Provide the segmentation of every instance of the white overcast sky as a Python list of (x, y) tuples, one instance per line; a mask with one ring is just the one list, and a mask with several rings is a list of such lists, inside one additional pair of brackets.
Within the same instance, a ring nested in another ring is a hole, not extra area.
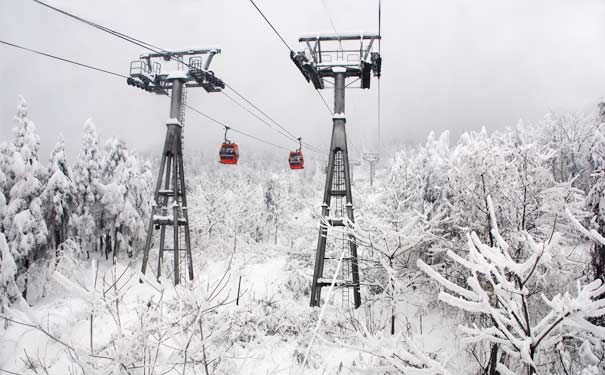
[[(382, 138), (385, 143), (423, 142), (429, 131), (452, 130), (454, 134), (484, 126), (491, 130), (515, 125), (519, 119), (537, 120), (549, 111), (590, 111), (605, 92), (605, 0), (383, 0), (382, 35), (383, 74), (382, 83)], [(294, 133), (325, 149), (329, 141), (331, 121), (322, 103), (291, 62), (286, 49), (247, 0), (47, 0), (52, 4), (166, 49), (218, 45), (223, 49), (211, 68), (222, 78)], [(70, 155), (76, 156), (85, 119), (92, 117), (103, 139), (116, 135), (137, 150), (147, 152), (162, 144), (169, 110), (168, 100), (127, 86), (124, 80), (41, 57), (0, 45), (0, 141), (10, 138), (18, 94), (25, 96), (42, 139), (42, 158), (46, 158), (59, 133), (64, 134)], [(131, 61), (145, 50), (42, 7), (29, 0), (0, 0), (0, 39), (126, 74)], [(255, 0), (291, 46), (298, 50), (297, 37), (303, 33), (332, 30), (322, 0)], [(189, 90), (189, 104), (229, 124), (290, 148), (296, 146), (234, 105), (221, 94), (207, 94), (201, 89)], [(347, 92), (347, 126), (354, 152), (363, 146), (374, 147), (377, 122), (376, 80), (371, 90), (351, 90)], [(324, 0), (338, 31), (375, 31), (378, 25), (377, 0)], [(190, 112), (186, 121), (186, 149), (214, 153), (222, 137), (222, 128)], [(234, 135), (242, 148), (269, 151), (268, 146)], [(324, 96), (332, 103), (332, 93), (325, 89)]]

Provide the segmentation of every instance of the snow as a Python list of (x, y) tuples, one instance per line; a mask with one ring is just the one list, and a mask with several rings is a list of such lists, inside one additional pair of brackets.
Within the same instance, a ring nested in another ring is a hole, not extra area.
[(170, 118), (166, 121), (166, 125), (175, 125), (182, 126), (182, 125), (178, 119), (174, 118)]
[[(110, 137), (101, 149), (93, 121), (85, 123), (81, 150), (72, 170), (60, 137), (45, 169), (39, 161), (37, 133), (23, 100), (19, 100), (13, 141), (0, 145), (0, 312), (0, 370), (23, 374), (194, 374), (205, 373), (204, 362), (213, 374), (306, 374), (403, 373), (422, 375), (479, 373), (487, 365), (492, 343), (498, 343), (498, 371), (503, 374), (527, 373), (527, 368), (540, 366), (540, 372), (592, 375), (603, 372), (605, 328), (594, 323), (605, 314), (604, 284), (590, 278), (594, 245), (602, 245), (603, 201), (603, 135), (589, 123), (546, 118), (544, 124), (489, 134), (486, 129), (465, 134), (451, 146), (449, 132), (428, 135), (427, 144), (383, 155), (374, 186), (369, 186), (365, 170), (358, 171), (354, 184), (356, 224), (343, 219), (334, 207), (322, 225), (334, 220), (346, 221), (345, 227), (328, 228), (326, 262), (320, 282), (338, 284), (349, 278), (338, 271), (350, 267), (346, 237), (353, 236), (358, 246), (363, 306), (353, 311), (350, 290), (330, 286), (323, 289), (321, 308), (309, 307), (324, 178), (322, 160), (295, 174), (269, 159), (262, 164), (244, 160), (236, 169), (217, 168), (216, 162), (186, 158), (188, 206), (195, 278), (172, 285), (173, 257), (166, 253), (157, 279), (159, 233), (153, 236), (146, 275), (140, 274), (143, 243), (151, 214), (153, 168), (122, 141)], [(575, 143), (557, 144), (551, 136), (562, 125), (596, 132), (592, 147)], [(576, 165), (562, 157), (562, 150), (573, 150)], [(173, 220), (171, 209), (166, 215), (154, 214), (153, 219)], [(167, 197), (166, 207), (174, 207), (174, 197)], [(172, 244), (171, 230), (164, 239)]]
[(178, 80), (176, 79), (185, 80), (189, 80), (189, 77), (186, 71), (180, 70), (176, 70), (178, 71), (172, 71), (167, 73), (167, 78), (165, 79), (169, 81), (172, 80)]
[(336, 33), (332, 32), (319, 32), (303, 34), (299, 35), (299, 39), (307, 39), (330, 38), (349, 38), (362, 37), (365, 39), (378, 38), (378, 33), (372, 32), (367, 33), (362, 31), (353, 32), (342, 32)]

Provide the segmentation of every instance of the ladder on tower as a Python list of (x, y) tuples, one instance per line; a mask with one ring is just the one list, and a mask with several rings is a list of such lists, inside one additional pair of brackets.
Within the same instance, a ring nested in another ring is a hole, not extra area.
[[(333, 275), (324, 275), (324, 273), (333, 272), (338, 267), (333, 261), (339, 259), (338, 255), (344, 252), (346, 256), (342, 260), (341, 273), (336, 279), (335, 287), (341, 289), (342, 295), (342, 307), (347, 308), (351, 307), (351, 301), (356, 309), (360, 305), (359, 278), (356, 245), (354, 238), (343, 232), (339, 235), (330, 235), (330, 229), (322, 224), (318, 246), (312, 289), (311, 306), (319, 306), (321, 299), (321, 288), (331, 286)], [(345, 227), (347, 220), (352, 219), (352, 207), (347, 198), (351, 193), (347, 156), (345, 150), (335, 149), (328, 165), (328, 178), (327, 183), (329, 187), (327, 200), (324, 201), (324, 209), (322, 215), (329, 227)]]

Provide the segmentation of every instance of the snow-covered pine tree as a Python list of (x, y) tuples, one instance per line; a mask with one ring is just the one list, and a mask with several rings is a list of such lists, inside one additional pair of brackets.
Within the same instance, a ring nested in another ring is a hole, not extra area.
[(125, 250), (130, 256), (138, 246), (145, 238), (145, 234), (146, 226), (145, 219), (149, 217), (150, 211), (149, 197), (151, 196), (151, 171), (147, 168), (141, 168), (138, 159), (135, 155), (128, 154), (126, 161), (117, 167), (114, 179), (118, 186), (124, 187), (122, 201), (123, 207), (118, 214), (114, 224), (116, 228), (116, 250)]
[(113, 239), (112, 247), (116, 253), (125, 250), (130, 256), (137, 246), (145, 237), (145, 218), (149, 216), (150, 212), (149, 198), (151, 194), (151, 173), (148, 165), (142, 168), (136, 156), (130, 154), (125, 143), (114, 138), (105, 143), (106, 155), (103, 165), (103, 197), (101, 201), (103, 208), (104, 229), (109, 232)]
[(6, 309), (14, 299), (18, 297), (19, 291), (15, 283), (15, 279), (17, 271), (17, 267), (10, 251), (4, 234), (0, 233), (0, 313), (4, 314)]
[(100, 204), (101, 196), (100, 180), (101, 172), (101, 155), (98, 144), (98, 137), (95, 126), (90, 118), (84, 123), (84, 132), (80, 151), (74, 167), (73, 175), (73, 179), (76, 189), (76, 200), (78, 204), (76, 212), (72, 217), (74, 235), (80, 239), (80, 244), (85, 251), (96, 250), (97, 238), (103, 234), (100, 230), (101, 214), (102, 212)]
[(102, 181), (104, 184), (108, 184), (112, 182), (119, 166), (123, 163), (125, 163), (128, 158), (128, 151), (125, 142), (114, 137), (106, 141), (104, 148), (104, 157), (102, 163)]
[(9, 247), (18, 268), (18, 286), (21, 292), (25, 293), (27, 288), (27, 279), (26, 272), (31, 262), (43, 255), (44, 251), (47, 247), (47, 230), (43, 215), (42, 204), (40, 197), (43, 187), (39, 179), (41, 167), (38, 162), (39, 138), (34, 124), (28, 117), (28, 107), (24, 99), (20, 96), (17, 114), (15, 118), (16, 125), (14, 129), (15, 137), (13, 143), (13, 156), (8, 169), (12, 179), (12, 185), (9, 192), (9, 200), (7, 212), (4, 222), (4, 228), (8, 238)]
[(7, 209), (7, 203), (5, 193), (5, 189), (7, 178), (2, 169), (0, 164), (0, 233), (4, 233), (4, 219), (6, 215)]
[(55, 249), (68, 238), (69, 221), (74, 210), (75, 202), (75, 194), (76, 188), (71, 178), (72, 174), (65, 155), (63, 135), (60, 135), (57, 143), (51, 154), (47, 185), (43, 193), (43, 198), (46, 222), (49, 230), (50, 238), (49, 247)]
[(128, 154), (126, 146), (124, 142), (116, 138), (112, 138), (107, 140), (104, 146), (104, 157), (102, 163), (101, 185), (102, 195), (101, 203), (102, 209), (100, 228), (105, 234), (105, 241), (111, 241), (111, 243), (105, 243), (105, 248), (114, 251), (114, 258), (117, 254), (118, 238), (118, 234), (120, 227), (120, 215), (125, 216), (124, 212), (126, 208), (126, 188), (124, 182), (123, 165), (128, 158)]

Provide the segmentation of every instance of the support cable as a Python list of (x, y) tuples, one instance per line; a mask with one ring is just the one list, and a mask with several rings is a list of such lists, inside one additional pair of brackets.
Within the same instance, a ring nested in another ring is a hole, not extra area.
[(280, 39), (289, 51), (292, 51), (292, 49), (280, 34), (268, 19), (256, 4), (253, 0), (249, 0), (252, 4), (260, 14), (275, 33)]
[(78, 62), (50, 54), (35, 50), (22, 46), (4, 41), (0, 40), (0, 43), (16, 48), (47, 57), (79, 66), (94, 70), (122, 78), (129, 78), (127, 76), (100, 68), (95, 67), (90, 65)]
[[(221, 90), (221, 93), (238, 106), (253, 116), (266, 125), (270, 128), (276, 131), (285, 137), (294, 141), (297, 143), (299, 138), (293, 138), (291, 134), (287, 134), (280, 130), (275, 128), (273, 125), (249, 109), (229, 95), (225, 92)], [(312, 147), (307, 146), (308, 149), (313, 152), (319, 153), (320, 151)]]
[[(93, 66), (50, 54), (28, 48), (15, 44), (0, 40), (0, 43), (36, 54), (68, 63), (83, 67), (100, 72), (116, 77), (123, 78), (129, 78), (129, 77), (121, 74)], [(287, 148), (248, 133), (234, 128), (202, 112), (191, 106), (186, 104), (185, 107), (219, 125), (231, 128), (233, 131), (242, 135), (271, 146), (285, 150), (290, 150)]]
[[(50, 5), (40, 0), (31, 0), (38, 4), (45, 7), (93, 27), (138, 46), (156, 53), (161, 53), (166, 51), (159, 47), (136, 38), (130, 36), (88, 20), (66, 11)], [(237, 91), (230, 85), (226, 84), (226, 86), (243, 99), (255, 109), (277, 125), (289, 134), (295, 139), (298, 138), (290, 132), (259, 108)], [(182, 59), (170, 56), (170, 59), (182, 64), (190, 68), (191, 68), (189, 64), (185, 63)], [(310, 149), (320, 150), (318, 148), (306, 143), (305, 146)]]
[(228, 128), (234, 132), (245, 136), (263, 143), (271, 146), (285, 150), (290, 150), (285, 147), (271, 142), (258, 137), (251, 134), (237, 129), (232, 127), (232, 126), (220, 121), (209, 115), (200, 111), (193, 107), (186, 105), (187, 108), (209, 120), (213, 122), (226, 128)]
[(38, 0), (31, 0), (36, 3), (66, 16), (89, 25), (100, 30), (108, 33), (112, 35), (141, 47), (150, 50), (155, 53), (160, 53), (165, 51), (161, 48), (153, 45), (125, 34), (119, 32), (78, 16), (74, 14), (53, 6), (42, 1)]
[[(257, 106), (248, 99), (242, 94), (236, 90), (229, 84), (225, 83), (225, 86), (235, 93), (239, 97), (276, 125), (285, 132), (287, 133), (287, 135), (281, 132), (279, 133), (286, 137), (295, 141), (298, 142), (296, 136), (267, 114)], [(316, 147), (311, 145), (306, 142), (302, 143), (309, 149), (315, 152), (322, 152)], [(233, 101), (234, 101), (234, 98), (227, 96)], [(259, 115), (254, 117), (260, 119)], [(264, 123), (269, 125), (265, 120)], [(240, 107), (245, 108), (240, 105)], [(247, 112), (251, 113), (250, 111)]]
[(328, 8), (326, 2), (325, 4), (325, 0), (321, 0), (323, 6), (329, 20), (332, 28), (334, 32), (339, 38), (339, 42), (341, 49), (342, 47), (342, 43), (340, 39), (340, 36), (335, 26), (335, 24), (333, 19)]
[[(250, 1), (259, 13), (283, 43), (285, 45), (289, 52), (293, 52), (292, 48), (287, 43), (282, 36), (268, 19), (261, 10), (256, 4), (253, 0), (250, 0)], [(331, 117), (333, 114), (333, 112), (323, 96), (318, 89), (314, 89), (320, 97), (322, 101), (325, 105)]]
[(329, 105), (319, 90), (315, 89), (315, 91), (318, 93), (330, 115), (331, 116), (333, 116), (333, 112)]

